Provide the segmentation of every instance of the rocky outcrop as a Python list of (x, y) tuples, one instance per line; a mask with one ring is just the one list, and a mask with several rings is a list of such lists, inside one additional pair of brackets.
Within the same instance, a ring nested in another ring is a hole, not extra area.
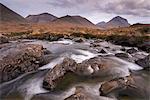
[(41, 45), (27, 44), (19, 44), (13, 45), (13, 43), (10, 47), (8, 46), (7, 48), (7, 46), (1, 49), (0, 70), (0, 83), (8, 81), (13, 79), (24, 73), (37, 70), (38, 66), (39, 68), (41, 64), (42, 66), (42, 61), (41, 57), (44, 55), (43, 48)]
[(150, 55), (146, 56), (145, 58), (137, 60), (135, 63), (139, 65), (145, 69), (148, 70), (150, 70)]

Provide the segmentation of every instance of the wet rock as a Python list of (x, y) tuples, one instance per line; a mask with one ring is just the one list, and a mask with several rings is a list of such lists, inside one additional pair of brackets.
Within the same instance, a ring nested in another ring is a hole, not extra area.
[(143, 78), (138, 78), (134, 76), (128, 76), (126, 77), (125, 77), (114, 79), (110, 81), (108, 81), (102, 84), (100, 88), (100, 95), (105, 96), (112, 96), (112, 94), (119, 98), (119, 97), (124, 95), (135, 98), (141, 98), (143, 99), (141, 100), (146, 100), (142, 98), (145, 98), (149, 95), (148, 94), (147, 91), (145, 87), (146, 86), (141, 86), (140, 82), (142, 81), (144, 82)]
[(135, 63), (139, 65), (145, 69), (148, 70), (150, 70), (150, 55), (146, 56), (145, 58), (137, 60)]
[(126, 51), (126, 48), (123, 47), (119, 50)]
[(74, 38), (73, 40), (76, 42), (81, 43), (85, 41), (83, 38)]
[(67, 58), (65, 58), (62, 64), (56, 65), (52, 70), (48, 72), (44, 79), (43, 86), (44, 88), (52, 90), (56, 87), (57, 83), (57, 79), (58, 80), (62, 77), (69, 71), (74, 71), (76, 69), (76, 65), (74, 64), (76, 64), (74, 60)]
[(133, 62), (135, 62), (135, 58), (134, 58), (130, 55), (126, 53), (116, 53), (115, 56), (119, 58), (127, 61), (135, 63)]
[(42, 50), (44, 51), (44, 55), (46, 55), (51, 54), (51, 51), (50, 51), (45, 48)]
[(131, 79), (133, 78), (129, 76), (129, 77), (120, 78), (116, 79), (106, 82), (105, 83), (101, 85), (100, 90), (100, 95), (106, 95), (113, 91), (117, 90), (118, 89), (127, 89), (125, 88), (132, 86), (130, 87), (135, 87), (135, 85), (133, 84), (135, 84), (133, 79)]
[(86, 60), (81, 63), (77, 63), (73, 60), (68, 58), (64, 59), (63, 63), (60, 64), (55, 66), (52, 70), (48, 72), (44, 79), (43, 86), (45, 88), (51, 90), (55, 90), (55, 89), (60, 82), (62, 83), (63, 80), (65, 80), (64, 76), (70, 76), (71, 78), (66, 80), (69, 81), (69, 82), (74, 80), (74, 78), (77, 79), (82, 78), (86, 79), (93, 78), (109, 76), (112, 78), (117, 77), (125, 76), (129, 75), (129, 71), (128, 68), (119, 68), (123, 65), (119, 65), (119, 62), (115, 62), (112, 58), (106, 57), (95, 57), (88, 60)]
[(105, 40), (99, 39), (97, 39), (93, 42), (98, 43), (103, 42)]
[(89, 96), (84, 89), (85, 88), (80, 86), (76, 87), (76, 89), (75, 94), (74, 94), (64, 100), (97, 100), (95, 99), (91, 97), (90, 98), (90, 94)]
[(102, 46), (98, 43), (92, 43), (91, 42), (90, 47), (99, 47)]
[(74, 94), (69, 97), (63, 100), (114, 100), (110, 98), (107, 98), (95, 95), (90, 93), (84, 89), (85, 88), (81, 86), (77, 86)]
[(44, 79), (43, 86), (43, 87), (47, 89), (54, 90), (57, 86), (59, 83), (61, 79), (63, 79), (62, 81), (66, 79), (63, 77), (70, 75), (68, 76), (73, 78), (71, 80), (66, 80), (69, 81), (69, 82), (73, 80), (74, 77), (75, 78), (82, 77), (91, 75), (94, 71), (89, 65), (85, 63), (77, 64), (74, 60), (67, 58), (65, 58), (63, 62), (60, 64), (55, 66), (52, 70), (48, 72)]
[(128, 49), (126, 52), (130, 54), (136, 53), (138, 50), (134, 48), (130, 48), (132, 49)]
[(9, 39), (5, 36), (0, 35), (0, 44), (7, 43), (9, 42)]
[(128, 58), (129, 57), (128, 54), (124, 53), (119, 53), (115, 54), (116, 57), (123, 58)]
[(37, 70), (40, 66), (41, 60), (40, 58), (42, 57), (44, 53), (43, 52), (43, 47), (41, 45), (25, 44), (15, 44), (17, 45), (12, 45), (9, 47), (5, 46), (7, 47), (2, 48), (0, 52), (1, 52), (0, 67), (0, 83), (8, 81), (13, 79), (24, 73)]
[(97, 52), (99, 53), (104, 53), (102, 54), (107, 53), (107, 51), (103, 49), (102, 49)]

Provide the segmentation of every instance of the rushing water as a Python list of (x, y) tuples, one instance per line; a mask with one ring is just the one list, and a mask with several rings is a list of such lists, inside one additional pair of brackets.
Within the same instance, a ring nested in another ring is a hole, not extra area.
[[(111, 77), (115, 76), (116, 73), (117, 77), (122, 77), (130, 75), (129, 69), (130, 70), (140, 70), (143, 68), (133, 63), (132, 63), (113, 56), (115, 52), (123, 52), (121, 51), (120, 50), (121, 46), (114, 45), (110, 43), (106, 42), (102, 42), (99, 44), (103, 47), (109, 47), (106, 54), (98, 53), (97, 54), (95, 48), (90, 48), (90, 44), (89, 42), (77, 43), (71, 40), (67, 40), (63, 39), (59, 41), (50, 42), (46, 41), (34, 40), (26, 41), (27, 44), (38, 44), (43, 45), (44, 48), (46, 48), (53, 53), (57, 55), (57, 58), (54, 59), (47, 64), (39, 68), (39, 71), (35, 72), (30, 72), (23, 75), (11, 81), (0, 84), (0, 93), (2, 96), (6, 96), (4, 100), (19, 100), (23, 99), (26, 100), (30, 100), (34, 95), (38, 94), (45, 93), (44, 96), (47, 96), (53, 100), (62, 100), (67, 97), (73, 94), (75, 90), (75, 86), (84, 86), (86, 90), (91, 92), (91, 94), (95, 95), (99, 95), (99, 91), (100, 83), (103, 82), (106, 77), (101, 78), (101, 80), (97, 79), (84, 82), (74, 84), (64, 91), (62, 91), (59, 93), (51, 93), (43, 88), (42, 84), (44, 77), (48, 70), (50, 70), (58, 64), (62, 63), (62, 62), (65, 57), (69, 57), (76, 61), (77, 63), (81, 63), (84, 61), (97, 56), (103, 56), (111, 60), (109, 61), (116, 62), (116, 63), (113, 68), (107, 71), (109, 72)], [(101, 100), (111, 100), (110, 98), (102, 97), (101, 96)], [(93, 70), (90, 66), (88, 69), (92, 72)], [(111, 51), (113, 50), (111, 49), (116, 49), (116, 51)]]

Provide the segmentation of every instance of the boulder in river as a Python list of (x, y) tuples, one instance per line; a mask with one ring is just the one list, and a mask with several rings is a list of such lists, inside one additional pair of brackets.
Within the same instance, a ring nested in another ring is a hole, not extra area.
[(140, 76), (134, 75), (130, 75), (130, 76), (118, 78), (105, 82), (102, 84), (99, 90), (100, 90), (100, 95), (103, 96), (114, 97), (114, 96), (118, 98), (124, 97), (122, 96), (131, 97), (135, 99), (133, 100), (138, 100), (136, 99), (143, 100), (148, 100), (145, 98), (147, 98), (149, 94), (148, 90), (149, 92), (149, 87), (146, 87), (144, 86), (148, 83)]
[[(59, 87), (59, 83), (62, 83), (66, 81), (64, 80), (68, 80), (67, 81), (65, 84), (65, 86), (68, 81), (70, 82), (76, 80), (80, 80), (81, 77), (83, 81), (87, 79), (100, 77), (102, 78), (108, 76), (111, 78), (121, 77), (129, 75), (129, 71), (127, 67), (126, 66), (122, 67), (123, 65), (122, 63), (112, 58), (106, 57), (95, 57), (88, 60), (86, 60), (81, 63), (77, 63), (73, 60), (68, 58), (64, 59), (64, 61), (60, 64), (57, 65), (52, 69), (48, 72), (44, 79), (43, 86), (43, 87), (47, 89), (54, 90), (58, 87)], [(69, 78), (69, 79), (65, 79), (65, 77)]]
[(56, 65), (53, 69), (49, 71), (45, 77), (43, 84), (43, 87), (47, 89), (53, 90), (57, 85), (59, 79), (63, 77), (68, 71), (74, 71), (76, 67), (76, 62), (74, 60), (67, 58), (65, 58), (62, 64)]
[(145, 58), (137, 60), (138, 61), (134, 62), (142, 67), (144, 67), (144, 69), (150, 70), (150, 55), (146, 56)]

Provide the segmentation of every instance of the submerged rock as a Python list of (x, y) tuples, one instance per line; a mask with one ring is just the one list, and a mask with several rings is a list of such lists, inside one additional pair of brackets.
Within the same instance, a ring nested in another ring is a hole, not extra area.
[(26, 44), (15, 44), (17, 45), (13, 45), (9, 47), (5, 46), (7, 47), (2, 48), (0, 52), (2, 53), (1, 56), (0, 63), (1, 61), (0, 66), (0, 83), (3, 82), (5, 82), (13, 79), (24, 73), (37, 70), (38, 67), (40, 67), (41, 61), (41, 59), (40, 59), (43, 55), (44, 54), (43, 49), (44, 48), (40, 45)]

